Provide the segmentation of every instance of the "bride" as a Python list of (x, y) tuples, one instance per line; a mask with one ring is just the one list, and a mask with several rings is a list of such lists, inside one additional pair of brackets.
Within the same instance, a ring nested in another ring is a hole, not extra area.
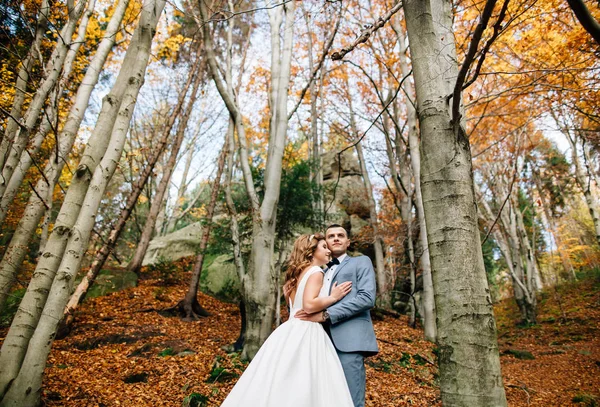
[(302, 309), (309, 313), (318, 312), (337, 302), (351, 291), (351, 282), (333, 285), (330, 296), (318, 297), (323, 281), (323, 272), (320, 266), (325, 265), (330, 259), (330, 252), (322, 234), (300, 236), (295, 242), (289, 259), (284, 288), (286, 299), (290, 306), (290, 316), (288, 321), (279, 326), (267, 339), (223, 403), (221, 407), (352, 407), (353, 403), (342, 368), (334, 346), (320, 323), (300, 320), (295, 317), (296, 312)]

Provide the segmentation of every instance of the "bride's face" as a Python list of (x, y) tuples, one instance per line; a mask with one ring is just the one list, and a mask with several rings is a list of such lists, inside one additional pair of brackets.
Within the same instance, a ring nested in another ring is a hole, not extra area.
[(326, 240), (320, 240), (318, 244), (313, 255), (313, 260), (316, 265), (323, 265), (328, 263), (331, 257), (331, 253), (327, 246)]

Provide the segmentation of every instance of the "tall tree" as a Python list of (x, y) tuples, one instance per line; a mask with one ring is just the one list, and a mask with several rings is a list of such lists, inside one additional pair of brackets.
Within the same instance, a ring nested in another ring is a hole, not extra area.
[(208, 316), (209, 314), (200, 304), (197, 297), (202, 269), (211, 229), (214, 214), (217, 203), (217, 199), (219, 192), (221, 179), (228, 151), (229, 138), (227, 133), (224, 145), (218, 161), (217, 170), (211, 189), (210, 201), (207, 206), (206, 223), (202, 231), (202, 236), (193, 268), (188, 290), (183, 300), (176, 305), (185, 320), (195, 320), (202, 316)]
[[(37, 284), (30, 284), (3, 344), (0, 354), (0, 406), (38, 405), (41, 392), (42, 376), (58, 324), (61, 318), (88, 243), (103, 193), (115, 170), (123, 149), (130, 121), (145, 74), (150, 55), (150, 49), (158, 21), (166, 3), (162, 0), (146, 0), (143, 5), (139, 24), (126, 54), (123, 66), (112, 93), (107, 96), (94, 133), (110, 137), (110, 143), (105, 144), (103, 155), (92, 174), (88, 173), (91, 156), (84, 156), (78, 168), (79, 176), (91, 179), (79, 183), (89, 187), (82, 190), (75, 196), (79, 203), (75, 221), (71, 226), (58, 224), (54, 229), (45, 252), (38, 263), (36, 273), (45, 277)], [(64, 234), (68, 231), (67, 238), (58, 237), (59, 243), (50, 247), (52, 236)], [(60, 212), (66, 217), (65, 210), (74, 211), (66, 198)], [(42, 259), (52, 258), (51, 263), (41, 270)], [(74, 181), (68, 190), (77, 186)]]
[[(53, 150), (44, 170), (43, 176), (37, 182), (11, 240), (0, 262), (0, 309), (2, 309), (7, 295), (24, 260), (31, 239), (44, 213), (50, 207), (47, 199), (53, 191), (74, 144), (80, 126), (89, 103), (91, 94), (98, 81), (103, 66), (115, 42), (115, 38), (120, 27), (130, 0), (120, 0), (115, 8), (102, 39), (79, 87), (72, 106), (64, 126), (58, 136), (58, 144)], [(84, 156), (92, 157), (92, 166), (102, 156), (106, 147), (102, 147), (104, 140), (108, 140), (108, 133), (97, 133), (89, 142), (90, 148), (100, 143), (95, 154), (88, 151), (84, 152)], [(73, 183), (78, 184), (78, 179), (86, 179), (87, 171), (81, 171)], [(109, 94), (108, 101), (118, 96), (115, 94)], [(117, 104), (118, 99), (114, 99), (113, 105)], [(73, 210), (68, 211), (74, 215)], [(55, 227), (60, 226), (60, 221)]]
[(447, 0), (407, 0), (403, 2), (412, 59), (417, 101), (417, 112), (421, 134), (421, 182), (437, 314), (441, 398), (445, 406), (506, 406), (506, 398), (501, 375), (496, 328), (484, 266), (479, 233), (476, 200), (474, 193), (470, 146), (461, 120), (451, 115), (448, 97), (455, 89), (458, 70), (452, 23), (452, 3)]
[(294, 15), (296, 3), (294, 1), (267, 8), (271, 33), (271, 85), (269, 95), (270, 119), (270, 130), (264, 180), (264, 192), (262, 200), (258, 196), (249, 164), (247, 144), (242, 114), (235, 96), (230, 72), (226, 74), (225, 84), (221, 78), (214, 51), (209, 24), (205, 23), (210, 20), (204, 2), (200, 2), (201, 22), (204, 32), (205, 44), (210, 71), (219, 92), (234, 122), (238, 138), (241, 166), (247, 192), (252, 209), (253, 225), (250, 261), (243, 279), (243, 295), (246, 306), (246, 328), (244, 348), (241, 356), (251, 360), (271, 332), (275, 314), (275, 288), (271, 269), (274, 248), (277, 207), (282, 169), (282, 162), (288, 123), (287, 107), (294, 28)]

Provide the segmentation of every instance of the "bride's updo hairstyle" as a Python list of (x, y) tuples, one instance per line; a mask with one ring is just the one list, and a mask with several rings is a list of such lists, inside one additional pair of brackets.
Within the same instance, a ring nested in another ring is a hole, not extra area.
[(325, 240), (325, 236), (320, 233), (312, 235), (302, 235), (295, 241), (292, 251), (287, 262), (287, 267), (284, 288), (284, 293), (287, 293), (285, 298), (288, 298), (290, 293), (294, 292), (297, 288), (298, 284), (298, 279), (300, 275), (312, 262), (314, 253), (320, 241)]

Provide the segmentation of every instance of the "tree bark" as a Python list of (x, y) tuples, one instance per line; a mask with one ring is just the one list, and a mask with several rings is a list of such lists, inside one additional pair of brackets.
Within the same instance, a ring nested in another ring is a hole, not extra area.
[[(419, 226), (419, 237), (423, 252), (420, 258), (423, 283), (423, 289), (424, 331), (426, 339), (435, 342), (437, 338), (436, 316), (433, 284), (431, 272), (431, 263), (429, 254), (427, 232), (421, 187), (421, 159), (417, 113), (415, 108), (416, 100), (414, 89), (409, 81), (404, 81), (403, 87), (406, 98), (408, 137), (411, 166), (414, 180), (415, 194), (414, 198)], [(399, 22), (396, 18), (392, 16), (392, 23), (398, 36), (400, 46), (399, 61), (403, 77), (411, 75), (406, 53), (408, 49), (406, 38)]]
[(129, 270), (138, 274), (151, 239), (153, 233), (154, 233), (159, 213), (163, 207), (165, 194), (166, 194), (177, 162), (177, 158), (185, 135), (185, 133), (202, 80), (202, 76), (197, 74), (193, 86), (189, 100), (179, 122), (176, 135), (172, 146), (171, 147), (169, 157), (165, 165), (162, 177), (156, 191), (139, 241), (136, 250), (132, 259), (128, 266)]
[[(227, 208), (230, 216), (230, 228), (232, 236), (234, 264), (235, 264), (239, 279), (243, 285), (245, 278), (246, 272), (242, 254), (239, 226), (237, 219), (237, 212), (231, 190), (231, 185), (234, 167), (235, 141), (235, 124), (230, 117), (227, 135), (228, 136), (227, 168), (224, 186), (225, 195)], [(242, 323), (239, 337), (232, 346), (234, 351), (238, 351), (242, 349), (245, 341), (246, 317), (245, 305), (242, 298), (240, 301), (240, 311)], [(245, 291), (242, 286), (240, 291), (243, 295)]]
[(444, 406), (507, 406), (502, 380), (495, 323), (482, 255), (474, 190), (470, 146), (462, 123), (452, 123), (448, 95), (452, 94), (458, 70), (452, 23), (452, 3), (446, 0), (405, 0), (404, 7), (412, 59), (417, 99), (417, 111), (421, 133), (421, 183), (437, 315), (441, 398)]
[[(40, 198), (49, 196), (54, 189), (73, 146), (93, 89), (97, 83), (104, 64), (115, 42), (115, 35), (119, 28), (130, 0), (120, 0), (117, 5), (94, 57), (82, 81), (64, 126), (58, 137), (59, 141), (58, 149), (54, 149), (44, 169), (44, 174), (37, 182), (35, 188), (36, 193), (31, 194), (24, 212), (0, 263), (0, 309), (2, 309), (7, 295), (24, 260), (30, 240), (34, 233), (44, 212), (49, 205)], [(97, 123), (95, 131), (89, 141), (83, 156), (91, 158), (90, 172), (95, 168), (95, 164), (104, 153), (116, 112), (118, 108), (125, 79), (123, 76), (119, 85), (121, 89), (117, 91), (117, 83), (114, 89), (105, 99), (103, 106), (104, 117), (108, 117), (108, 121)], [(74, 191), (78, 188), (71, 186), (64, 202), (73, 201), (57, 220), (54, 229), (61, 232), (49, 241), (57, 242), (56, 237), (63, 242), (66, 238), (67, 231), (74, 223), (80, 206), (77, 200), (82, 196), (80, 192), (75, 196)], [(83, 182), (78, 191), (85, 191), (89, 182), (86, 167), (82, 165), (71, 184), (76, 185)], [(40, 265), (52, 261), (53, 255), (41, 258)], [(54, 255), (62, 256), (61, 248)], [(52, 267), (42, 266), (44, 270)], [(49, 280), (54, 277), (48, 275)]]
[[(65, 198), (57, 224), (48, 242), (46, 250), (36, 268), (36, 273), (42, 281), (31, 282), (3, 344), (0, 359), (0, 387), (2, 399), (0, 406), (36, 405), (39, 400), (43, 372), (58, 323), (62, 316), (75, 277), (87, 245), (103, 193), (119, 161), (139, 91), (142, 85), (150, 54), (150, 48), (157, 24), (165, 4), (164, 0), (148, 0), (143, 3), (140, 21), (125, 57), (124, 63), (112, 93), (105, 101), (92, 137), (101, 133), (106, 137), (112, 133), (110, 139), (111, 149), (103, 148), (107, 153), (98, 161), (93, 160), (100, 147), (86, 149), (88, 155), (84, 155), (78, 168), (78, 176), (83, 178), (92, 164), (95, 168), (90, 181), (73, 181), (69, 189), (83, 185), (90, 186), (80, 192), (76, 190), (75, 195), (81, 211), (73, 209), (74, 199), (70, 202)], [(76, 212), (76, 220), (71, 227), (62, 220)], [(52, 245), (52, 237), (58, 235), (58, 244)], [(41, 260), (49, 258), (50, 262), (44, 264)], [(117, 110), (113, 109), (113, 105), (119, 105)], [(62, 238), (67, 233), (68, 239)]]

